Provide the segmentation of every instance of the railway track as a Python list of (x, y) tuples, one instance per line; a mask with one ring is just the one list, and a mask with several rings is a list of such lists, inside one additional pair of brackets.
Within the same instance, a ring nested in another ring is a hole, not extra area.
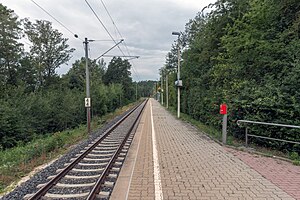
[(64, 168), (56, 170), (56, 175), (48, 177), (48, 182), (38, 185), (38, 190), (36, 193), (27, 195), (23, 198), (29, 200), (48, 199), (74, 199), (79, 200), (84, 199), (88, 200), (97, 199), (108, 199), (112, 191), (122, 165), (134, 135), (133, 129), (136, 127), (142, 112), (148, 100), (147, 99), (129, 112), (115, 124), (83, 149), (76, 157), (70, 159), (68, 163), (66, 163)]

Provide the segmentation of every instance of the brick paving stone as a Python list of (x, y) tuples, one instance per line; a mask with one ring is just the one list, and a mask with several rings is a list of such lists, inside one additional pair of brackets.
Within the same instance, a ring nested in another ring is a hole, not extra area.
[[(154, 124), (156, 134), (162, 189), (164, 199), (185, 200), (208, 199), (206, 200), (225, 199), (231, 200), (238, 199), (256, 199), (288, 199), (295, 199), (275, 184), (265, 178), (259, 173), (230, 152), (201, 133), (195, 128), (189, 124), (178, 120), (166, 111), (159, 103), (152, 99)], [(155, 199), (154, 193), (153, 158), (151, 128), (149, 107), (149, 103), (143, 115), (146, 115), (143, 133), (129, 191), (128, 199)]]
[[(138, 151), (138, 156), (136, 162), (129, 191), (128, 198), (130, 200), (135, 200), (138, 194), (138, 199), (149, 199), (153, 200), (155, 192), (154, 189), (153, 167), (152, 150), (151, 123), (145, 123), (143, 131), (141, 138), (141, 142)], [(145, 117), (145, 121), (150, 121), (150, 108), (148, 104), (144, 113)]]
[(231, 153), (223, 149), (223, 147), (213, 141), (189, 124), (176, 119), (154, 100), (152, 99), (154, 123), (158, 145), (159, 162), (164, 199), (169, 199), (169, 190), (173, 191), (175, 199), (190, 199), (190, 196), (199, 199), (279, 199), (294, 199), (285, 192), (246, 164)]
[[(281, 160), (263, 156), (241, 151), (225, 147), (224, 148), (225, 150), (231, 153), (238, 158), (255, 170), (271, 182), (296, 199), (300, 199), (300, 167), (296, 166), (291, 163)], [(269, 188), (272, 189), (272, 185), (269, 185)]]

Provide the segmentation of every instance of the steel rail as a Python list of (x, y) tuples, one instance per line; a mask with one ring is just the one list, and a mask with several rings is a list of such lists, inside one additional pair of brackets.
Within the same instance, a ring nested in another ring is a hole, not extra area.
[(112, 157), (108, 164), (104, 170), (100, 177), (91, 191), (86, 199), (87, 200), (95, 200), (98, 193), (100, 192), (102, 184), (104, 184), (106, 176), (110, 173), (109, 172), (123, 148), (132, 131), (139, 120), (144, 109), (148, 101), (148, 99), (147, 99), (141, 110), (141, 111), (138, 115), (133, 124), (132, 124), (125, 137), (121, 144), (115, 153)]
[(41, 188), (32, 196), (28, 199), (31, 200), (37, 200), (39, 199), (47, 193), (52, 187), (56, 185), (56, 183), (62, 179), (69, 171), (73, 169), (76, 164), (77, 164), (88, 154), (101, 142), (116, 128), (140, 106), (143, 102), (142, 102), (135, 107), (129, 112), (124, 116), (116, 123), (104, 132), (104, 134), (100, 137), (98, 141), (96, 142), (83, 153), (73, 161), (65, 168), (60, 172), (52, 179)]

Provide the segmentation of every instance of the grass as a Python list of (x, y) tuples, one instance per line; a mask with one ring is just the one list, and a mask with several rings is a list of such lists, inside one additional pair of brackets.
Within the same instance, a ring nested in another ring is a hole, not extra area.
[[(222, 135), (221, 130), (219, 130), (215, 128), (204, 124), (199, 121), (198, 121), (194, 119), (190, 116), (186, 114), (182, 113), (180, 113), (180, 116), (181, 120), (188, 122), (192, 124), (198, 128), (200, 130), (214, 139), (218, 141), (221, 141), (222, 139)], [(173, 115), (177, 115), (177, 109), (176, 111), (174, 107), (169, 107), (169, 109), (168, 109)]]
[[(37, 138), (29, 143), (9, 149), (0, 152), (0, 195), (9, 191), (14, 188), (16, 184), (21, 178), (25, 176), (38, 166), (46, 163), (56, 158), (60, 155), (65, 153), (69, 150), (72, 145), (76, 144), (84, 139), (88, 138), (86, 125), (80, 125), (79, 127), (71, 130), (67, 130), (63, 131)], [(132, 103), (102, 117), (95, 117), (92, 121), (91, 125), (93, 131), (101, 127), (105, 122), (110, 120), (124, 112), (130, 108), (135, 104)]]
[[(255, 150), (255, 152), (262, 154), (265, 156), (271, 157), (275, 156), (280, 157), (287, 159), (295, 165), (300, 165), (300, 156), (295, 152), (283, 152), (275, 149), (264, 147), (259, 146), (253, 143), (250, 143), (248, 147)], [(210, 137), (216, 141), (221, 142), (222, 140), (222, 131), (217, 129), (214, 127), (206, 125), (203, 123), (194, 119), (190, 116), (186, 114), (180, 112), (180, 116), (181, 120), (188, 122), (192, 124), (196, 127), (202, 132)], [(227, 145), (232, 147), (236, 147), (240, 149), (240, 150), (244, 150), (245, 141), (243, 141), (233, 137), (232, 135), (228, 135), (227, 138)], [(171, 113), (175, 116), (177, 116), (177, 110), (173, 107), (169, 107), (168, 110)]]
[(86, 130), (85, 126), (82, 125), (77, 128), (72, 130), (67, 130), (62, 132), (58, 132), (51, 135), (46, 136), (36, 139), (29, 143), (25, 145), (15, 147), (11, 149), (5, 150), (0, 152), (0, 193), (5, 192), (8, 185), (24, 176), (33, 170), (35, 167), (47, 162), (55, 158), (66, 150), (72, 145), (87, 137)]

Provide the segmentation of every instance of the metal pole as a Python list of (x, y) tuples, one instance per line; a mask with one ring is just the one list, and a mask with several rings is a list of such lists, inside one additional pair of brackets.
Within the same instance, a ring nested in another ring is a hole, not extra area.
[(161, 104), (164, 105), (163, 98), (163, 72), (162, 70), (161, 81)]
[(227, 138), (227, 114), (224, 114), (223, 117), (222, 132), (222, 143), (225, 144), (226, 144)]
[[(90, 83), (89, 76), (88, 59), (88, 40), (86, 37), (84, 42), (85, 46), (85, 50), (86, 66), (86, 98), (90, 98)], [(91, 117), (91, 112), (90, 114), (91, 108), (89, 107), (85, 108), (87, 109), (87, 123), (88, 133), (90, 133), (91, 129), (90, 125)]]
[(155, 98), (158, 102), (158, 94), (157, 81), (155, 81), (155, 87), (156, 89), (155, 94)]
[(168, 91), (168, 73), (166, 73), (166, 108), (168, 108), (168, 101), (169, 97), (167, 96), (169, 96)]
[(245, 144), (247, 148), (248, 146), (248, 127), (246, 127), (245, 136), (245, 143), (247, 144)]
[[(178, 83), (179, 83), (180, 77), (180, 46), (179, 41), (180, 43), (179, 37), (178, 35), (178, 64), (177, 79)], [(177, 103), (178, 105), (177, 110), (177, 117), (180, 118), (180, 88), (181, 87), (177, 86), (178, 96)]]
[(136, 83), (136, 102), (137, 100), (137, 81)]

